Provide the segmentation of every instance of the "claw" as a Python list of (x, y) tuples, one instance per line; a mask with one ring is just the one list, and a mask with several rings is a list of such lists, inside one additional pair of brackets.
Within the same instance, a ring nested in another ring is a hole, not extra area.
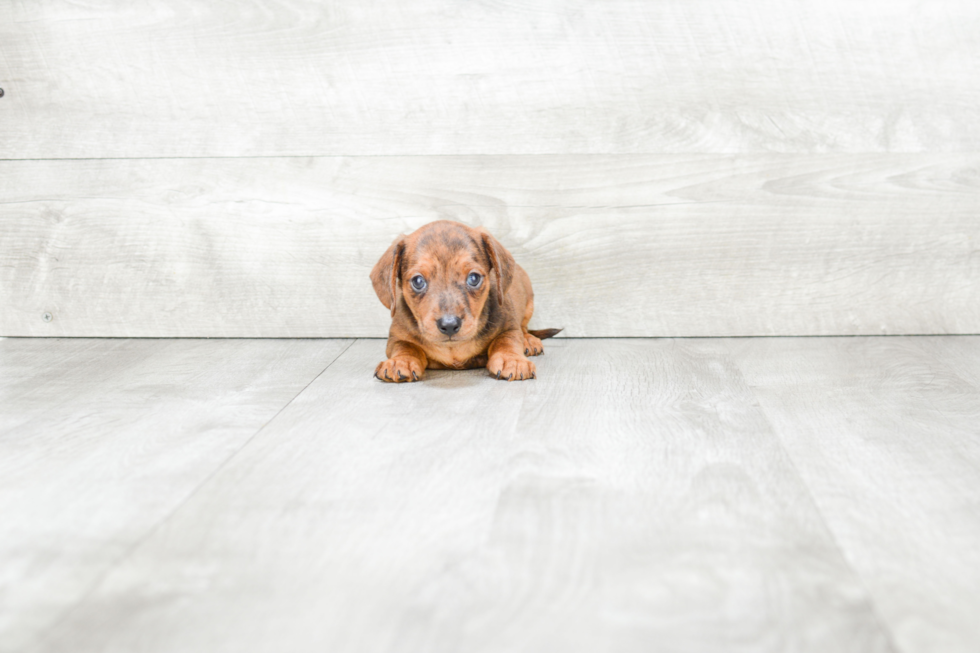
[(388, 372), (387, 367), (384, 371), (385, 380), (386, 379), (391, 380), (389, 376), (388, 377)]
[(414, 370), (413, 369), (412, 374), (413, 380), (417, 381), (418, 379), (418, 378)]
[(525, 356), (529, 355), (529, 351), (530, 350), (526, 349), (524, 351)]
[(403, 376), (399, 369), (396, 372), (398, 379), (398, 381), (403, 381), (401, 380), (408, 378), (404, 376)]
[(496, 375), (496, 379), (500, 380), (500, 377), (502, 370), (499, 370)]
[(520, 375), (520, 380), (524, 380), (524, 376), (522, 372)]
[(508, 381), (511, 381), (513, 378), (513, 373), (511, 373), (507, 378)]
[(532, 379), (536, 379), (536, 372), (532, 372), (530, 378)]

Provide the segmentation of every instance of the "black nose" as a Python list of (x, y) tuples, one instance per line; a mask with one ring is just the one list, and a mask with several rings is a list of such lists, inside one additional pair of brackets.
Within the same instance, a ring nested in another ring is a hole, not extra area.
[(437, 328), (444, 334), (450, 336), (455, 335), (460, 329), (462, 320), (460, 318), (453, 316), (444, 316), (436, 320)]

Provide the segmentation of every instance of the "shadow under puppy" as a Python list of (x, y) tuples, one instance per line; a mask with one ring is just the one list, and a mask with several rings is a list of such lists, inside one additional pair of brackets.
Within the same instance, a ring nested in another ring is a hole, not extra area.
[(386, 351), (388, 358), (376, 367), (375, 377), (388, 382), (418, 381), (427, 369), (468, 369), (485, 366), (495, 378), (509, 381), (533, 379), (536, 375), (535, 365), (527, 357), (544, 353), (541, 340), (556, 335), (562, 329), (527, 330), (534, 306), (532, 286), (527, 274), (495, 238), (482, 228), (476, 229), (451, 221), (438, 221), (426, 225), (407, 236), (399, 236), (375, 265), (370, 275), (375, 291), (385, 307), (391, 310), (392, 321)]

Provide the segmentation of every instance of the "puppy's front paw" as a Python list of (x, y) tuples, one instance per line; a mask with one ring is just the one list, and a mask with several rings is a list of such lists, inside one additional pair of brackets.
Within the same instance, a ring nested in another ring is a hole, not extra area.
[(492, 376), (498, 379), (510, 381), (531, 379), (536, 377), (536, 369), (534, 363), (521, 356), (510, 354), (496, 354), (488, 360), (487, 368)]
[(408, 382), (417, 381), (422, 378), (424, 371), (418, 359), (402, 356), (389, 359), (378, 364), (375, 371), (375, 377), (386, 382)]
[(535, 336), (534, 336), (525, 332), (524, 337), (525, 356), (536, 356), (544, 353), (543, 345), (541, 340)]

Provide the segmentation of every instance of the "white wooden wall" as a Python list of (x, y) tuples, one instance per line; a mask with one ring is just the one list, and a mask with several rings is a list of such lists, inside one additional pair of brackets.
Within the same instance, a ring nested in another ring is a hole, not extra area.
[(374, 296), (366, 273), (394, 236), (441, 217), (488, 226), (512, 251), (535, 283), (538, 327), (564, 326), (571, 336), (980, 333), (980, 4), (974, 0), (904, 1), (583, 0), (506, 2), (442, 0), (150, 0), (91, 3), (38, 0), (0, 3), (0, 268), (0, 335), (173, 336), (383, 336), (388, 314)]

